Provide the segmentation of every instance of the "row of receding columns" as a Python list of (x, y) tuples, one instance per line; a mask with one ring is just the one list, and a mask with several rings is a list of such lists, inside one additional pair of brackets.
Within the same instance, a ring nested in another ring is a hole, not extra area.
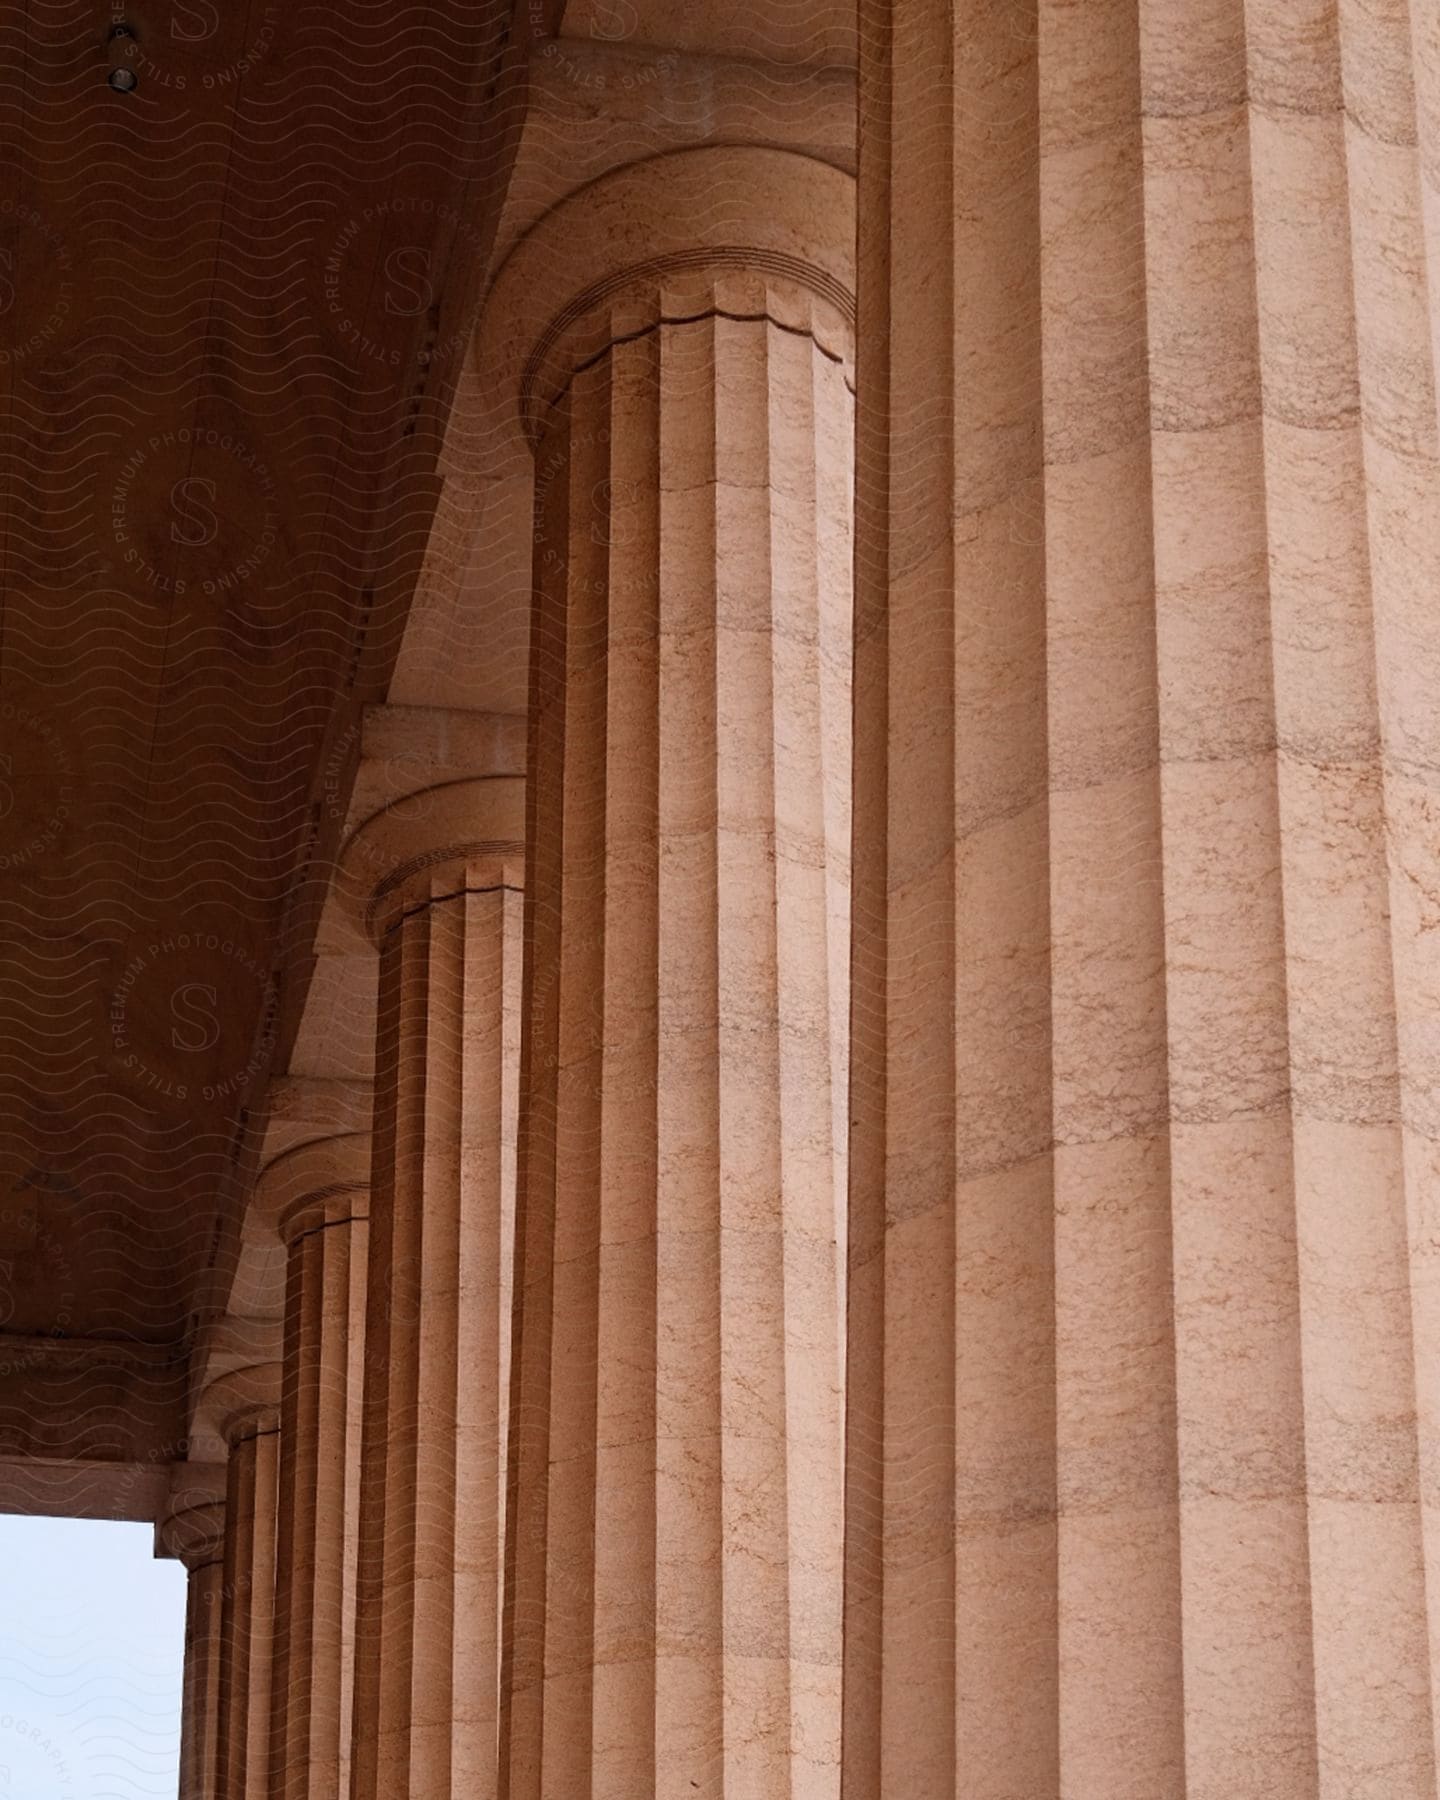
[[(304, 1145), (268, 1165), (253, 1204), (288, 1246), (283, 1363), (242, 1376), (273, 1396), (232, 1408), (223, 1590), (208, 1653), (218, 1671), (214, 1757), (187, 1763), (187, 1798), (723, 1794), (835, 1793), (839, 1770), (842, 1302), (847, 987), (852, 366), (848, 178), (780, 153), (728, 150), (624, 172), (550, 217), (498, 278), (481, 351), (494, 383), (483, 448), (497, 475), (535, 458), (536, 596), (528, 783), (499, 768), (407, 796), (366, 823), (345, 847), (337, 890), (380, 952), (373, 1131)], [(534, 292), (573, 296), (542, 331)]]
[[(1424, 208), (1440, 61), (1413, 46), (1403, 8), (1340, 7), (1297, 34), (1275, 6), (974, 7), (866, 0), (863, 19), (855, 625), (851, 626), (851, 327), (845, 178), (776, 151), (695, 151), (610, 175), (535, 227), (496, 280), (478, 347), (490, 411), (477, 452), (501, 492), (518, 455), (535, 458), (535, 588), (527, 791), (506, 774), (421, 795), (358, 833), (344, 870), (382, 955), (368, 1260), (361, 1362), (325, 1336), (325, 1253), (296, 1247), (335, 1228), (322, 1201), (297, 1195), (278, 1451), (251, 1414), (234, 1431), (218, 1659), (217, 1794), (268, 1736), (277, 1792), (560, 1800), (1127, 1800), (1434, 1800), (1435, 1059), (1440, 482)], [(278, 1558), (275, 1615), (228, 1592)], [(319, 1535), (337, 1658), (315, 1654)], [(856, 867), (849, 874), (852, 643)]]
[(208, 1533), (171, 1524), (168, 1540), (191, 1569), (181, 1800), (244, 1800), (495, 1792), (505, 1417), (519, 1043), (523, 781), (502, 777), (439, 788), (378, 815), (350, 844), (342, 880), (382, 957), (373, 1132), (312, 1141), (275, 1158), (262, 1172), (252, 1204), (286, 1248), (283, 1361), (222, 1375), (204, 1398), (228, 1445), (226, 1502), (206, 1513)]

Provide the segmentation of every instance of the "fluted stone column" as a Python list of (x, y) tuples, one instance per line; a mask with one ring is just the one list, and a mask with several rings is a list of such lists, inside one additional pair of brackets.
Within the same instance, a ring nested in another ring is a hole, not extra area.
[(524, 781), (503, 775), (426, 790), (384, 811), (359, 831), (344, 851), (344, 878), (380, 948), (373, 1188), (367, 1310), (352, 1782), (354, 1800), (387, 1800), (398, 1794), (487, 1797), (495, 1793), (502, 1515), (519, 1026)]
[(217, 1800), (218, 1746), (225, 1513), (224, 1501), (181, 1493), (174, 1509), (161, 1522), (158, 1535), (161, 1550), (180, 1559), (187, 1571), (187, 1591), (179, 1769), (179, 1800)]
[(715, 150), (661, 159), (591, 186), (536, 228), (500, 275), (482, 334), (482, 364), (516, 403), (536, 456), (536, 530), (526, 1044), (522, 1090), (516, 1389), (503, 1792), (513, 1800), (827, 1797), (839, 1791), (840, 1442), (837, 1217), (843, 1186), (850, 588), (849, 179), (779, 152)]
[(264, 1170), (254, 1202), (286, 1244), (286, 1293), (281, 1395), (275, 1646), (271, 1719), (273, 1800), (337, 1800), (348, 1792), (354, 1656), (354, 1601), (358, 1543), (360, 1416), (370, 1164), (369, 1135), (354, 1135), (306, 1144), (279, 1157)]
[(243, 1372), (249, 1381), (223, 1378), (251, 1391), (224, 1420), (222, 1428), (228, 1450), (219, 1679), (217, 1792), (220, 1800), (270, 1800), (270, 1730), (279, 1459), (279, 1369), (273, 1365)]
[(1437, 1140), (1440, 845), (1440, 467), (1435, 436), (1437, 44), (1420, 8), (1126, 0), (1090, 8), (862, 0), (853, 1113), (848, 1432), (846, 1800), (1235, 1800), (1415, 1800), (1436, 1790)]

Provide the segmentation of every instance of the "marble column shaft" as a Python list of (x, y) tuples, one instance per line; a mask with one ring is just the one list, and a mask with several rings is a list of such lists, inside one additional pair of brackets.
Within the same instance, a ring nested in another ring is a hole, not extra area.
[[(506, 1777), (509, 1800), (826, 1796), (838, 1793), (840, 1472), (836, 1222), (844, 1189), (851, 447), (848, 325), (834, 304), (755, 258), (755, 268), (686, 269), (613, 281), (577, 328), (575, 359), (555, 358), (547, 410), (538, 415), (527, 1000), (522, 1123)], [(837, 236), (845, 234), (849, 201), (838, 179)]]
[(287, 1248), (280, 1449), (275, 1651), (271, 1727), (274, 1800), (337, 1800), (348, 1793), (354, 1654), (354, 1602), (358, 1538), (361, 1392), (369, 1186), (369, 1139), (362, 1136), (318, 1142), (281, 1157), (262, 1177), (262, 1185), (285, 1190), (278, 1228)]
[(495, 1793), (509, 1309), (522, 927), (523, 780), (501, 777), (460, 783), (413, 798), (362, 830), (345, 854), (356, 878), (374, 877), (367, 917), (380, 947), (373, 1188), (367, 1311), (352, 1781), (353, 1800), (385, 1800), (396, 1794), (491, 1796)]
[(220, 1650), (217, 1792), (220, 1800), (270, 1800), (270, 1724), (278, 1497), (279, 1429), (278, 1407), (270, 1404), (246, 1407), (227, 1422), (224, 1434), (229, 1448)]
[(1435, 1793), (1440, 1317), (1435, 1268), (1440, 997), (1440, 482), (1434, 376), (1440, 309), (1436, 30), (1415, 7), (1244, 0), (1105, 0), (1095, 7), (862, 0), (852, 1194), (849, 1334), (846, 1799), (1136, 1800), (1415, 1800)]
[(166, 1518), (161, 1532), (167, 1549), (181, 1560), (187, 1571), (187, 1585), (179, 1767), (179, 1800), (217, 1800), (218, 1743), (225, 1516), (224, 1502), (210, 1501), (185, 1507)]

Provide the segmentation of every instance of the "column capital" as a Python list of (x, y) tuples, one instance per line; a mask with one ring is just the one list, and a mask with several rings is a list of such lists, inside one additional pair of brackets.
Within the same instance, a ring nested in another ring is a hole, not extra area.
[(155, 1556), (179, 1559), (190, 1572), (221, 1560), (225, 1519), (225, 1465), (209, 1462), (188, 1462), (172, 1465), (166, 1500), (155, 1525)]
[(475, 889), (522, 887), (525, 826), (525, 782), (520, 776), (496, 775), (447, 783), (418, 791), (381, 809), (354, 832), (341, 852), (337, 891), (344, 905), (377, 943), (405, 912)]
[(265, 1362), (233, 1370), (218, 1377), (204, 1389), (196, 1410), (197, 1432), (203, 1429), (202, 1423), (223, 1440), (230, 1451), (243, 1441), (278, 1430), (281, 1369), (279, 1362)]
[(320, 1226), (368, 1217), (371, 1170), (371, 1138), (369, 1132), (356, 1132), (312, 1141), (280, 1154), (264, 1167), (255, 1185), (252, 1209), (287, 1246), (304, 1233)]
[(520, 436), (536, 449), (548, 415), (576, 369), (615, 343), (665, 324), (722, 313), (765, 317), (813, 335), (839, 357), (851, 354), (855, 310), (853, 269), (854, 181), (846, 172), (795, 152), (756, 147), (714, 146), (673, 152), (615, 170), (571, 195), (527, 232), (501, 267), (486, 302), (475, 347), (480, 379), (493, 401), (489, 426), (503, 443)]
[(278, 1432), (280, 1419), (278, 1396), (274, 1402), (247, 1402), (225, 1417), (222, 1423), (222, 1432), (231, 1451), (246, 1441)]
[(224, 1499), (211, 1498), (181, 1506), (161, 1519), (157, 1527), (157, 1554), (179, 1559), (190, 1573), (222, 1561), (226, 1511)]

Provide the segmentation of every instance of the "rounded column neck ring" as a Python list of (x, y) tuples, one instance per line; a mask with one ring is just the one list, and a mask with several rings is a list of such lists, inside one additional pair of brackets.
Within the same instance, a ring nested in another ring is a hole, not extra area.
[(278, 1401), (260, 1403), (248, 1403), (227, 1414), (221, 1423), (221, 1432), (229, 1449), (232, 1453), (243, 1444), (263, 1436), (278, 1433), (281, 1415)]
[(287, 1246), (315, 1224), (330, 1224), (367, 1216), (371, 1171), (371, 1135), (366, 1131), (313, 1140), (284, 1152), (265, 1165), (254, 1187), (251, 1211), (267, 1230), (276, 1234)]
[[(795, 152), (750, 146), (713, 146), (666, 153), (610, 172), (563, 200), (520, 240), (498, 272), (486, 302), (475, 346), (478, 376), (492, 403), (488, 426), (495, 442), (537, 447), (550, 410), (579, 366), (617, 342), (667, 323), (745, 308), (738, 316), (772, 316), (780, 324), (815, 335), (825, 348), (848, 360), (854, 347), (854, 180), (841, 169)], [(557, 308), (537, 310), (536, 295), (568, 295)]]
[(276, 1360), (231, 1369), (212, 1380), (202, 1392), (197, 1405), (192, 1440), (208, 1441), (219, 1438), (231, 1453), (238, 1443), (278, 1429), (282, 1366)]
[(516, 775), (494, 775), (456, 781), (420, 791), (382, 809), (354, 831), (341, 852), (339, 890), (346, 910), (377, 946), (406, 912), (474, 890), (523, 887), (525, 816), (524, 778)]
[(158, 1544), (164, 1553), (179, 1560), (190, 1574), (220, 1562), (223, 1556), (226, 1510), (223, 1498), (212, 1498), (181, 1504), (163, 1518), (158, 1527)]

